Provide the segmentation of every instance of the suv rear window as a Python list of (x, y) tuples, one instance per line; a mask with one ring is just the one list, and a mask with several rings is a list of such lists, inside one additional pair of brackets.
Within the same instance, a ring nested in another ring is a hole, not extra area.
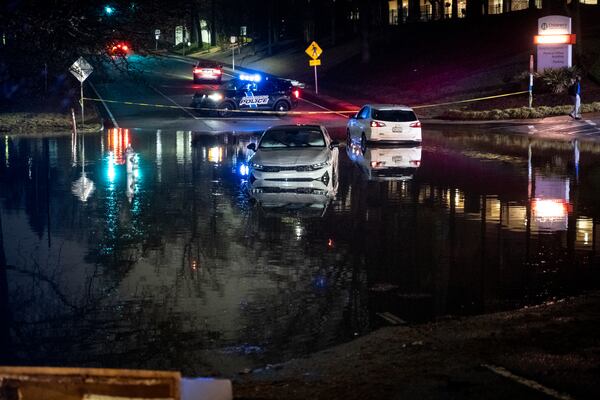
[(396, 122), (405, 122), (416, 121), (417, 117), (413, 111), (399, 110), (378, 110), (372, 109), (372, 119), (381, 121)]

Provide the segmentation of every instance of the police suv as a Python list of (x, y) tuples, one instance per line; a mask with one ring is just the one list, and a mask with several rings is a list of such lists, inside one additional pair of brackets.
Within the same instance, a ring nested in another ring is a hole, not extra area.
[(203, 111), (217, 110), (218, 116), (228, 116), (232, 110), (271, 110), (281, 112), (285, 112), (297, 106), (300, 95), (300, 89), (287, 80), (271, 77), (264, 77), (259, 74), (243, 74), (222, 84), (218, 89), (199, 91), (194, 94), (192, 101), (192, 106)]

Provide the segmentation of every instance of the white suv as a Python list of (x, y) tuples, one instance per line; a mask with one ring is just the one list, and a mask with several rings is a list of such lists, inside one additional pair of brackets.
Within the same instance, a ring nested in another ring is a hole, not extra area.
[(421, 142), (422, 138), (421, 129), (421, 124), (413, 110), (409, 107), (400, 105), (373, 105), (367, 104), (353, 117), (349, 119), (347, 126), (347, 144), (355, 143), (359, 141), (362, 148), (365, 149), (367, 142)]

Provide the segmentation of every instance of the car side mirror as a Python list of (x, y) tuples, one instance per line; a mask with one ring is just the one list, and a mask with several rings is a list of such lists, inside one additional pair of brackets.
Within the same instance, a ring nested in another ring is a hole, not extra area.
[(330, 143), (329, 148), (332, 149), (339, 147), (339, 142), (334, 140)]
[(256, 151), (256, 145), (255, 143), (251, 143), (247, 145), (247, 149), (254, 151)]

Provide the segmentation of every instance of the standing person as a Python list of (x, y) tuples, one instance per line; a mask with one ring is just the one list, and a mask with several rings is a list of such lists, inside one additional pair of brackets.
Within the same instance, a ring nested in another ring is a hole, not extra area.
[(573, 80), (571, 85), (568, 90), (569, 94), (571, 97), (574, 104), (573, 109), (569, 115), (575, 119), (581, 119), (581, 115), (580, 111), (581, 107), (581, 100), (580, 95), (581, 89), (580, 80), (580, 76), (577, 75)]

